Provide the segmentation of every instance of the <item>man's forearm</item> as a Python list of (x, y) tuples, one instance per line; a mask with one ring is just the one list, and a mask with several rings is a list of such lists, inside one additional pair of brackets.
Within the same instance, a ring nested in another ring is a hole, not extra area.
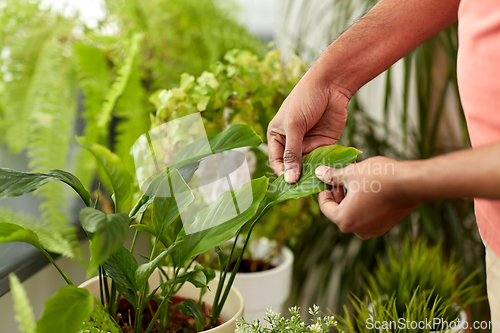
[(457, 20), (457, 13), (460, 0), (382, 0), (357, 22), (353, 25), (331, 44), (310, 70), (307, 75), (324, 82), (325, 87), (338, 88), (350, 98), (359, 88), (378, 75), (416, 47)]
[(500, 199), (500, 142), (476, 148), (464, 150), (425, 160), (403, 162), (396, 172), (405, 195), (416, 202), (424, 202), (443, 199), (474, 198)]

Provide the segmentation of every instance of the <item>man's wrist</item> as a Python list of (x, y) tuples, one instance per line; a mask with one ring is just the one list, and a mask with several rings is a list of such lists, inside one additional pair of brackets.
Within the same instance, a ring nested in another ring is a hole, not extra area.
[(419, 204), (433, 200), (431, 191), (428, 191), (432, 185), (432, 180), (430, 179), (429, 164), (428, 160), (415, 160), (411, 161), (402, 161), (398, 162), (397, 175), (396, 183), (400, 185), (401, 195), (408, 203)]

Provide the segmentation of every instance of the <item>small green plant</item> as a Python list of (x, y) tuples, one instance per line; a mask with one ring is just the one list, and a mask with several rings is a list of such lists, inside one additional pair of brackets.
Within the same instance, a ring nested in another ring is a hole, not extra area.
[(422, 240), (410, 241), (407, 237), (402, 244), (388, 247), (385, 259), (379, 256), (377, 260), (378, 264), (373, 274), (364, 274), (367, 281), (366, 289), (380, 299), (389, 298), (395, 295), (395, 303), (398, 314), (403, 315), (414, 294), (418, 290), (429, 293), (431, 302), (439, 298), (448, 305), (446, 316), (455, 319), (465, 307), (481, 300), (478, 296), (481, 290), (482, 285), (467, 286), (469, 282), (477, 275), (477, 271), (471, 274), (458, 285), (461, 263), (455, 262), (452, 256), (448, 262), (444, 259), (441, 245), (433, 246), (426, 246)]
[(322, 317), (320, 314), (319, 307), (313, 304), (313, 307), (309, 309), (309, 314), (313, 316), (311, 325), (304, 323), (300, 314), (300, 308), (296, 307), (290, 308), (289, 311), (291, 315), (291, 319), (286, 319), (279, 313), (273, 312), (271, 308), (267, 310), (265, 319), (269, 325), (263, 327), (259, 321), (249, 323), (241, 319), (238, 321), (237, 326), (236, 333), (326, 333), (330, 327), (334, 327), (338, 324), (333, 316), (326, 316)]
[(224, 61), (218, 61), (211, 65), (210, 71), (205, 71), (198, 77), (185, 73), (181, 74), (180, 85), (171, 89), (158, 91), (150, 99), (155, 105), (157, 109), (156, 115), (153, 119), (154, 126), (196, 111), (201, 112), (208, 133), (220, 131), (230, 124), (244, 124), (253, 128), (261, 137), (265, 137), (267, 132), (267, 126), (278, 110), (281, 104), (301, 78), (306, 68), (305, 64), (295, 55), (286, 63), (281, 60), (281, 53), (277, 50), (270, 50), (263, 59), (250, 51), (234, 49), (224, 54)]
[(338, 332), (346, 331), (352, 333), (366, 333), (370, 332), (387, 333), (426, 333), (438, 331), (441, 332), (450, 332), (456, 325), (460, 325), (459, 319), (447, 317), (446, 313), (450, 307), (450, 303), (438, 297), (433, 297), (432, 292), (420, 290), (415, 290), (412, 295), (403, 312), (399, 313), (396, 305), (397, 299), (393, 296), (381, 302), (379, 298), (369, 294), (363, 301), (352, 294), (349, 298), (355, 313), (351, 316), (348, 311), (346, 306), (344, 306), (344, 316), (336, 316), (338, 323)]
[[(440, 331), (447, 332), (449, 327), (443, 322), (460, 324), (460, 312), (466, 307), (484, 299), (479, 296), (482, 285), (467, 286), (477, 273), (475, 272), (459, 283), (460, 263), (455, 262), (452, 257), (449, 261), (444, 260), (441, 245), (435, 246), (428, 246), (423, 242), (419, 240), (411, 242), (407, 237), (401, 245), (397, 244), (388, 247), (386, 256), (377, 258), (377, 266), (373, 273), (366, 271), (364, 275), (366, 282), (364, 286), (366, 297), (361, 299), (352, 294), (349, 299), (354, 311), (351, 315), (344, 305), (344, 316), (337, 316), (341, 328), (350, 332), (373, 332), (376, 324), (377, 332), (425, 332)], [(411, 327), (410, 323), (426, 323), (424, 327)], [(394, 323), (392, 327), (381, 327), (385, 323)]]
[[(76, 177), (69, 172), (58, 170), (36, 173), (30, 173), (0, 168), (0, 199), (17, 196), (32, 192), (54, 180), (61, 181), (74, 189), (86, 206), (80, 212), (80, 221), (90, 240), (91, 259), (88, 272), (98, 272), (100, 289), (100, 301), (94, 299), (86, 290), (75, 287), (53, 260), (36, 232), (13, 223), (0, 222), (0, 242), (26, 242), (38, 248), (54, 265), (68, 284), (49, 300), (40, 321), (26, 326), (35, 327), (37, 332), (56, 332), (75, 333), (82, 329), (83, 321), (92, 318), (84, 325), (92, 332), (113, 328), (112, 332), (120, 332), (115, 320), (121, 295), (131, 304), (134, 314), (133, 333), (143, 333), (143, 319), (147, 313), (152, 319), (145, 323), (144, 333), (150, 333), (154, 327), (161, 332), (166, 332), (171, 322), (172, 299), (183, 284), (190, 283), (200, 290), (202, 296), (206, 290), (208, 282), (216, 277), (213, 269), (194, 263), (197, 256), (213, 248), (219, 253), (221, 274), (210, 313), (204, 314), (202, 300), (184, 300), (175, 308), (182, 313), (193, 316), (195, 324), (188, 327), (193, 331), (200, 331), (212, 327), (216, 324), (242, 260), (242, 256), (236, 256), (234, 245), (229, 255), (222, 252), (219, 246), (233, 237), (239, 238), (244, 224), (250, 223), (242, 254), (248, 244), (252, 229), (272, 206), (289, 199), (295, 199), (316, 193), (328, 187), (313, 174), (318, 165), (334, 165), (339, 168), (354, 162), (360, 151), (335, 145), (318, 148), (304, 159), (304, 170), (299, 181), (292, 185), (285, 182), (282, 175), (270, 183), (265, 176), (251, 180), (235, 190), (225, 192), (213, 203), (199, 211), (191, 224), (197, 226), (212, 226), (197, 232), (187, 233), (178, 216), (195, 200), (192, 189), (187, 184), (202, 160), (211, 157), (214, 151), (221, 152), (240, 147), (255, 147), (261, 144), (261, 139), (252, 129), (244, 125), (230, 125), (222, 132), (207, 138), (212, 150), (200, 151), (200, 142), (195, 141), (182, 148), (173, 159), (174, 163), (156, 175), (129, 214), (119, 212), (131, 193), (133, 178), (119, 157), (102, 146), (79, 139), (80, 144), (94, 156), (106, 175), (112, 189), (115, 213), (107, 214), (99, 210), (99, 196), (93, 201), (88, 191)], [(152, 236), (153, 246), (147, 263), (139, 265), (133, 255), (135, 241), (128, 250), (123, 245), (129, 229), (134, 227), (135, 233), (146, 232)], [(222, 224), (212, 225), (214, 217), (228, 215), (241, 200), (249, 203), (246, 209)], [(156, 286), (150, 286), (148, 280), (157, 269), (161, 283)], [(141, 223), (147, 210), (151, 215), (152, 227)], [(163, 193), (173, 190), (182, 195), (164, 197)], [(153, 299), (159, 307), (154, 311), (150, 305)], [(228, 264), (238, 258), (231, 272)], [(171, 267), (170, 273), (163, 269), (164, 264)], [(22, 293), (18, 293), (23, 301)]]

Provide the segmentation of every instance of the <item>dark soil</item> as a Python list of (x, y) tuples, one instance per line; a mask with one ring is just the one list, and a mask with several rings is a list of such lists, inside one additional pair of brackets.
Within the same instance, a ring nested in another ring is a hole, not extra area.
[[(196, 333), (194, 317), (185, 315), (174, 309), (178, 304), (188, 298), (175, 295), (172, 300), (171, 308), (173, 312), (170, 316), (170, 324), (167, 331), (163, 332), (158, 331), (155, 326), (151, 331), (153, 333), (185, 333), (189, 332)], [(119, 302), (118, 313), (115, 319), (124, 333), (134, 333), (135, 318), (133, 306), (123, 297), (121, 297)], [(142, 331), (140, 332), (145, 332), (153, 317), (153, 315), (147, 306), (143, 314)], [(209, 322), (211, 306), (204, 304), (203, 308), (206, 319), (206, 322)], [(150, 304), (153, 313), (157, 311), (158, 305), (156, 301), (152, 300)], [(223, 322), (220, 316), (215, 326), (220, 326)], [(205, 330), (209, 328), (206, 326)]]
[[(242, 258), (238, 272), (242, 273), (246, 273), (257, 272), (266, 271), (275, 268), (276, 266), (266, 261), (259, 260), (243, 259)], [(229, 266), (229, 270), (227, 271), (231, 272), (234, 267), (236, 263), (236, 261)]]

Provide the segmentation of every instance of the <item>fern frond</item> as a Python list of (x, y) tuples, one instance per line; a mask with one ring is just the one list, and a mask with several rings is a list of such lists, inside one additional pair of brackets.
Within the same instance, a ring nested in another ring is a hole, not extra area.
[[(106, 145), (108, 137), (108, 130), (99, 129), (97, 125), (97, 120), (109, 89), (110, 75), (110, 70), (105, 56), (101, 48), (81, 42), (74, 45), (73, 50), (76, 57), (77, 65), (77, 74), (79, 79), (79, 83), (84, 95), (84, 109), (81, 116), (85, 124), (83, 134), (89, 141)], [(91, 187), (97, 165), (94, 157), (86, 149), (79, 149), (75, 156), (74, 173), (87, 188)]]
[(143, 34), (137, 33), (132, 36), (130, 49), (122, 67), (118, 70), (116, 79), (108, 92), (100, 114), (97, 123), (98, 128), (106, 128), (111, 118), (112, 112), (118, 99), (122, 94), (128, 82), (132, 69), (134, 59), (139, 50), (140, 44), (143, 38)]
[(19, 325), (19, 331), (22, 333), (35, 333), (36, 329), (36, 323), (34, 314), (25, 290), (24, 289), (21, 283), (15, 274), (9, 274), (10, 285), (10, 289), (12, 293), (14, 303), (15, 313), (16, 311), (15, 318)]
[(3, 54), (2, 61), (2, 74), (0, 78), (3, 82), (3, 90), (0, 96), (0, 106), (3, 111), (3, 122), (2, 141), (6, 143), (11, 152), (18, 153), (27, 147), (30, 117), (32, 110), (28, 93), (34, 89), (33, 75), (36, 70), (41, 49), (51, 34), (56, 23), (56, 16), (46, 11), (40, 10), (37, 3), (26, 1), (14, 1), (10, 0), (2, 10), (0, 17), (1, 27), (0, 50)]
[[(32, 84), (28, 93), (28, 104), (31, 111), (28, 140), (28, 155), (30, 159), (29, 168), (34, 171), (45, 171), (51, 169), (66, 169), (66, 160), (72, 135), (72, 126), (76, 110), (76, 93), (71, 63), (69, 59), (63, 55), (65, 45), (55, 38), (51, 38), (46, 41), (41, 49), (32, 79)], [(63, 209), (68, 203), (66, 189), (59, 183), (50, 183), (35, 192), (43, 201), (40, 207), (44, 221), (50, 221), (55, 224), (61, 225), (67, 221)]]
[(59, 254), (65, 257), (77, 260), (82, 263), (84, 259), (83, 253), (78, 238), (77, 232), (75, 227), (66, 225), (64, 226), (55, 226), (49, 223), (44, 223), (32, 215), (22, 212), (14, 212), (7, 208), (0, 207), (0, 216), (1, 222), (16, 224), (30, 230), (34, 231), (38, 236), (43, 247), (50, 252)]
[[(114, 151), (124, 162), (126, 166), (132, 173), (135, 171), (134, 160), (130, 153), (130, 149), (138, 138), (150, 129), (150, 120), (149, 113), (152, 113), (154, 110), (153, 106), (147, 100), (147, 94), (144, 90), (141, 73), (140, 71), (134, 69), (126, 88), (116, 107), (116, 115), (119, 120), (116, 129), (116, 133), (114, 147)], [(139, 67), (138, 61), (133, 67)]]

